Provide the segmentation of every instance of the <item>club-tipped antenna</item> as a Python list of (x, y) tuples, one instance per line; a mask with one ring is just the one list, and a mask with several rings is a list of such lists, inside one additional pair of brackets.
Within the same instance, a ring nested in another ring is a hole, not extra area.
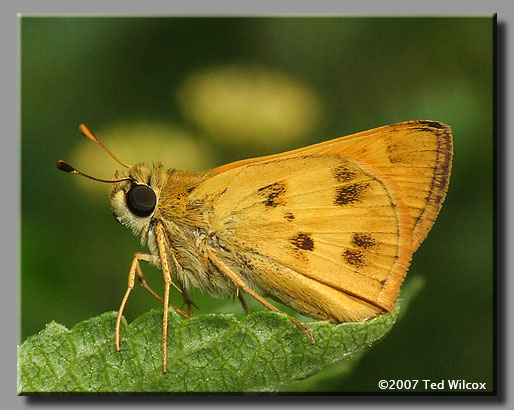
[(80, 124), (79, 129), (80, 132), (87, 138), (91, 140), (97, 144), (112, 158), (121, 165), (127, 168), (130, 168), (130, 165), (127, 164), (122, 161), (118, 158), (93, 135), (90, 131), (84, 124)]
[(93, 177), (76, 170), (76, 169), (71, 166), (65, 162), (61, 160), (59, 160), (57, 164), (57, 168), (63, 171), (68, 173), (80, 175), (95, 181), (107, 183), (117, 183), (125, 181), (131, 181), (133, 180), (129, 177), (122, 178), (117, 180), (106, 180)]

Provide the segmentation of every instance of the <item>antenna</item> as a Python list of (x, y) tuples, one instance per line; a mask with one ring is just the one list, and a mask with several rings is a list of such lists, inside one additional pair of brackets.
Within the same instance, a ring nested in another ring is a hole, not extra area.
[(57, 168), (63, 171), (68, 173), (80, 175), (95, 181), (107, 183), (117, 183), (125, 181), (132, 181), (132, 179), (128, 177), (119, 179), (117, 180), (107, 180), (96, 178), (80, 172), (75, 169), (65, 162), (61, 160), (59, 160), (57, 164)]
[(100, 146), (108, 155), (121, 165), (127, 168), (130, 168), (130, 166), (119, 159), (108, 149), (96, 138), (84, 124), (79, 125), (79, 131), (87, 138), (91, 140)]

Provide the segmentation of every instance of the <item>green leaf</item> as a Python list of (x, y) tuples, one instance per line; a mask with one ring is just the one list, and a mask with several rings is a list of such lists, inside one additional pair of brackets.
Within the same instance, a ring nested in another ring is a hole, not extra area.
[[(402, 300), (393, 311), (370, 320), (335, 325), (327, 322), (306, 322), (316, 341), (313, 346), (304, 333), (290, 322), (286, 315), (262, 310), (238, 320), (231, 314), (211, 314), (185, 319), (170, 309), (168, 347), (168, 372), (162, 373), (162, 311), (154, 310), (142, 315), (129, 325), (122, 321), (121, 351), (117, 352), (114, 345), (115, 312), (108, 312), (80, 323), (69, 330), (53, 321), (36, 335), (30, 337), (18, 348), (18, 394), (45, 392), (243, 392), (276, 391), (292, 382), (312, 375), (328, 365), (340, 362), (370, 347), (389, 332), (396, 321)], [(420, 281), (412, 281), (401, 294), (410, 296), (420, 287)]]

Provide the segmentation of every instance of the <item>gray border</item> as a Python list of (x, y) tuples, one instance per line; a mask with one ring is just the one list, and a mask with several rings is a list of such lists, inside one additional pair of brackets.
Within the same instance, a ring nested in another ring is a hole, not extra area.
[[(19, 112), (18, 84), (17, 13), (30, 14), (78, 14), (157, 15), (267, 15), (272, 14), (295, 15), (308, 14), (325, 15), (342, 14), (363, 15), (470, 15), (498, 13), (498, 21), (502, 28), (504, 38), (498, 38), (499, 53), (506, 53), (499, 58), (501, 74), (498, 78), (499, 96), (498, 113), (501, 117), (498, 126), (498, 162), (505, 165), (498, 168), (498, 223), (502, 230), (498, 231), (499, 272), (506, 271), (499, 283), (502, 289), (497, 295), (505, 300), (498, 304), (498, 313), (504, 308), (508, 311), (500, 316), (506, 327), (500, 332), (498, 359), (503, 365), (499, 367), (498, 387), (504, 391), (498, 400), (483, 400), (479, 397), (470, 400), (448, 397), (428, 399), (430, 407), (450, 405), (454, 402), (469, 405), (476, 403), (481, 406), (492, 404), (507, 405), (512, 402), (512, 395), (507, 392), (512, 383), (513, 356), (508, 353), (508, 346), (514, 345), (512, 320), (513, 304), (507, 296), (514, 294), (512, 272), (511, 235), (514, 225), (506, 210), (514, 209), (513, 190), (504, 191), (503, 185), (513, 177), (512, 159), (514, 155), (513, 144), (506, 138), (510, 134), (509, 119), (511, 112), (507, 103), (512, 93), (512, 85), (506, 77), (512, 64), (512, 53), (508, 53), (513, 35), (508, 26), (512, 18), (512, 2), (505, 0), (472, 3), (459, 0), (433, 0), (428, 4), (416, 5), (407, 0), (354, 2), (348, 3), (332, 1), (308, 1), (240, 2), (228, 0), (214, 2), (194, 1), (171, 4), (162, 0), (133, 3), (91, 0), (87, 2), (73, 3), (63, 0), (54, 0), (45, 2), (25, 1), (2, 5), (1, 41), (4, 60), (2, 81), (2, 109), (4, 141), (0, 162), (4, 177), (2, 201), (2, 213), (3, 217), (2, 238), (3, 294), (1, 300), (4, 313), (12, 313), (17, 295), (13, 290), (17, 285), (20, 211)], [(10, 335), (17, 335), (18, 316), (6, 314), (10, 330), (1, 340), (2, 364), (2, 399), (7, 408), (23, 408), (31, 405), (50, 406), (79, 404), (84, 407), (106, 407), (110, 404), (141, 406), (160, 403), (164, 406), (181, 404), (192, 405), (226, 406), (229, 401), (205, 397), (201, 400), (152, 400), (141, 397), (122, 400), (86, 400), (32, 399), (16, 397), (16, 388), (13, 370), (14, 344)], [(365, 398), (338, 397), (327, 400), (320, 398), (253, 398), (229, 400), (230, 404), (281, 405), (310, 405), (321, 402), (334, 406), (358, 404), (375, 405), (393, 404), (392, 401), (377, 397)], [(394, 404), (404, 403), (411, 406), (420, 401), (413, 398), (394, 398)], [(5, 200), (13, 197), (15, 191), (17, 201)]]

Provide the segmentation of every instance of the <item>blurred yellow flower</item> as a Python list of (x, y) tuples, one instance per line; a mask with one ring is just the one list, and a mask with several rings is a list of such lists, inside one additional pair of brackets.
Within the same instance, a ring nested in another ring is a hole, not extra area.
[(243, 146), (249, 143), (268, 148), (279, 148), (308, 135), (318, 123), (321, 111), (319, 99), (312, 89), (282, 72), (261, 68), (229, 65), (193, 73), (187, 78), (178, 90), (178, 101), (186, 116), (200, 126), (204, 132), (220, 142), (236, 146)]
[[(91, 129), (92, 133), (110, 150), (121, 160), (131, 165), (144, 162), (149, 164), (160, 162), (167, 168), (192, 171), (207, 170), (216, 165), (216, 160), (209, 146), (192, 135), (166, 124), (147, 121), (125, 122), (102, 129)], [(124, 171), (123, 167), (117, 163), (105, 153), (95, 144), (84, 139), (72, 155), (69, 163), (81, 171), (98, 178), (111, 179), (114, 175), (114, 170)], [(82, 188), (92, 192), (107, 192), (105, 184), (98, 183), (82, 178), (74, 178)]]

